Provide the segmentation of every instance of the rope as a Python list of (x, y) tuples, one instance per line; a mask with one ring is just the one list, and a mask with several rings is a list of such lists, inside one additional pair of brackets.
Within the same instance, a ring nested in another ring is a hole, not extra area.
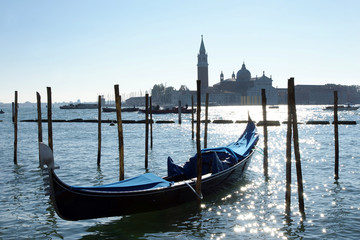
[(261, 148), (257, 146), (255, 146), (255, 151), (259, 152), (260, 154), (264, 155), (264, 150)]
[(199, 199), (203, 199), (203, 196), (201, 192), (200, 195), (196, 192), (194, 188), (187, 182), (185, 182), (187, 185), (195, 194)]
[[(263, 149), (259, 147), (255, 146), (255, 151), (259, 153), (265, 157)], [(269, 159), (269, 157), (266, 157), (266, 159)]]

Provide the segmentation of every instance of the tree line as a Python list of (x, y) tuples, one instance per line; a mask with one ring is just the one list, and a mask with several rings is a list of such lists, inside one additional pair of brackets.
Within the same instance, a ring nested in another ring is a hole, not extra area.
[[(177, 91), (174, 87), (171, 86), (167, 87), (163, 84), (155, 84), (152, 89), (151, 92), (152, 100), (154, 103), (163, 104), (168, 104), (172, 103), (172, 96), (173, 92)], [(189, 91), (189, 88), (185, 85), (181, 85), (178, 91), (185, 91)]]

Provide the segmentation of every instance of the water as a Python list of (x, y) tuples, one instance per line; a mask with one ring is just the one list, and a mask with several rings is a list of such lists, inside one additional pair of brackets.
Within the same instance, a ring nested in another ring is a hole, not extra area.
[[(263, 157), (259, 152), (255, 155), (243, 179), (229, 189), (204, 200), (202, 211), (195, 211), (193, 203), (166, 210), (121, 217), (116, 217), (73, 222), (63, 220), (57, 216), (47, 195), (42, 174), (38, 166), (37, 123), (20, 122), (18, 126), (18, 165), (13, 165), (13, 129), (10, 109), (2, 107), (6, 113), (0, 116), (0, 165), (0, 239), (102, 239), (242, 239), (357, 239), (360, 235), (360, 206), (359, 165), (360, 151), (357, 146), (360, 132), (359, 125), (339, 125), (340, 147), (340, 180), (334, 182), (334, 154), (333, 125), (299, 125), (300, 148), (304, 183), (306, 217), (302, 219), (298, 209), (295, 163), (292, 163), (292, 195), (291, 216), (287, 219), (284, 213), (286, 124), (277, 127), (269, 127), (269, 181), (264, 180), (262, 165)], [(101, 167), (97, 168), (97, 123), (53, 123), (54, 153), (56, 164), (61, 167), (56, 172), (65, 183), (76, 185), (94, 185), (112, 182), (119, 178), (117, 129), (106, 124), (102, 125), (102, 150)], [(168, 156), (172, 157), (176, 163), (182, 163), (196, 152), (196, 144), (191, 138), (190, 115), (183, 115), (183, 124), (153, 124), (154, 146), (149, 152), (149, 171), (162, 176), (166, 175), (166, 161)], [(125, 179), (144, 172), (144, 124), (124, 124), (125, 160)], [(262, 111), (260, 106), (210, 107), (208, 116), (212, 120), (217, 119), (246, 120), (248, 111), (255, 121), (262, 120)], [(237, 139), (246, 124), (209, 124), (208, 147), (225, 145)], [(332, 113), (323, 111), (321, 106), (298, 106), (298, 120), (302, 122), (309, 120), (325, 120), (332, 121)], [(53, 108), (53, 119), (97, 119), (97, 110), (63, 110)], [(268, 109), (268, 120), (286, 121), (288, 107), (280, 105), (280, 109)], [(21, 107), (19, 111), (19, 119), (36, 119), (36, 107)], [(339, 112), (339, 120), (359, 120), (360, 111), (353, 112)], [(136, 113), (123, 113), (123, 120), (144, 119), (144, 115)], [(155, 120), (173, 120), (177, 123), (177, 115), (154, 116)], [(103, 113), (102, 119), (115, 119), (115, 113)], [(47, 142), (47, 124), (43, 124), (44, 141)], [(263, 148), (262, 128), (259, 127), (260, 138), (259, 147)], [(43, 117), (46, 118), (46, 112), (43, 108)]]

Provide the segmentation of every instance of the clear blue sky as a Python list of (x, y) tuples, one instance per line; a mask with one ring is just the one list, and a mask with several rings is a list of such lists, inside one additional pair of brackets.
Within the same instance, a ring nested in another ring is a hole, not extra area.
[(329, 83), (349, 85), (359, 85), (360, 51), (360, 0), (312, 0), (296, 1), (274, 0), (270, 1), (214, 0), (183, 0), (179, 1), (163, 0), (106, 1), (78, 0), (51, 1), (39, 0), (0, 0), (0, 102), (13, 102), (15, 89), (19, 92), (19, 102), (27, 101), (36, 102), (36, 90), (46, 99), (46, 86), (52, 87), (53, 102), (72, 101), (96, 101), (99, 94), (107, 96), (113, 94), (114, 84), (119, 84), (120, 94), (150, 90), (154, 84), (164, 83), (177, 89), (183, 84), (195, 90), (197, 74), (196, 66), (201, 37), (203, 35), (209, 63), (209, 85), (219, 82), (219, 76), (222, 70), (226, 78), (230, 77), (233, 71), (238, 72), (244, 60), (253, 77), (262, 75), (263, 71), (274, 79), (273, 86), (286, 87), (288, 77), (295, 77), (295, 84), (322, 84)]

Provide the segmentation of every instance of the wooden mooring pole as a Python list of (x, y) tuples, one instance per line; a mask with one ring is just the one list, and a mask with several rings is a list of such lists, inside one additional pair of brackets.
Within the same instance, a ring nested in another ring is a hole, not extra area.
[(100, 166), (101, 158), (101, 106), (102, 108), (101, 103), (101, 97), (99, 94), (98, 99), (98, 146), (97, 161), (97, 165)]
[(208, 132), (208, 109), (209, 95), (207, 92), (206, 94), (205, 111), (205, 120), (204, 137), (204, 148), (207, 148), (207, 144)]
[(52, 98), (51, 87), (47, 87), (47, 110), (48, 128), (48, 144), (52, 151), (53, 151), (53, 140), (52, 123)]
[(294, 82), (294, 78), (290, 78), (288, 87), (289, 85), (288, 93), (290, 96), (290, 102), (292, 118), (293, 136), (294, 145), (294, 149), (296, 164), (297, 179), (298, 187), (298, 191), (299, 209), (301, 214), (304, 215), (305, 213), (304, 208), (303, 187), (302, 173), (300, 156), (299, 145), (298, 135), (297, 118), (296, 110), (295, 95)]
[(192, 113), (192, 123), (191, 121), (192, 127), (192, 139), (194, 139), (194, 97), (192, 94), (191, 98), (192, 104), (192, 109), (191, 107)]
[(197, 156), (197, 173), (196, 190), (198, 197), (198, 202), (200, 206), (201, 200), (202, 199), (198, 196), (202, 196), (201, 190), (202, 170), (202, 158), (201, 153), (200, 134), (200, 122), (201, 102), (201, 80), (197, 80), (197, 113), (196, 132), (196, 136)]
[(121, 113), (121, 97), (119, 93), (119, 87), (118, 85), (114, 85), (115, 95), (116, 106), (117, 120), (118, 131), (119, 151), (119, 181), (124, 180), (124, 153), (123, 134), (122, 122)]
[(14, 112), (14, 164), (17, 164), (17, 145), (18, 127), (18, 97), (18, 93), (19, 92), (15, 91)]
[(263, 124), (264, 138), (264, 157), (263, 162), (264, 176), (267, 177), (268, 177), (268, 139), (267, 120), (267, 116), (266, 109), (267, 101), (265, 89), (261, 89), (262, 102), (263, 118), (264, 126)]
[(179, 100), (178, 103), (178, 123), (181, 124), (182, 123), (182, 119), (180, 118), (182, 118), (181, 114), (182, 116), (181, 105), (181, 100)]
[(154, 148), (153, 147), (153, 124), (152, 109), (152, 96), (150, 96), (150, 149)]
[(149, 96), (147, 93), (145, 96), (145, 107), (146, 111), (145, 128), (145, 169), (148, 169), (148, 147), (149, 129), (149, 115), (148, 106)]
[(12, 122), (14, 122), (15, 116), (15, 105), (13, 101), (12, 103)]
[(38, 128), (38, 135), (39, 153), (39, 166), (42, 167), (43, 167), (40, 161), (40, 143), (43, 142), (42, 129), (42, 123), (41, 106), (41, 97), (39, 93), (37, 92), (36, 91), (37, 101), (37, 118)]
[(334, 91), (334, 128), (335, 146), (335, 180), (338, 180), (339, 178), (339, 144), (338, 125), (338, 92), (336, 91)]
[[(289, 93), (288, 96), (288, 117), (287, 126), (286, 155), (286, 181), (285, 202), (285, 212), (288, 217), (290, 215), (291, 205), (291, 151), (292, 131), (292, 118), (290, 102), (291, 102)], [(289, 81), (288, 84), (290, 83)]]

